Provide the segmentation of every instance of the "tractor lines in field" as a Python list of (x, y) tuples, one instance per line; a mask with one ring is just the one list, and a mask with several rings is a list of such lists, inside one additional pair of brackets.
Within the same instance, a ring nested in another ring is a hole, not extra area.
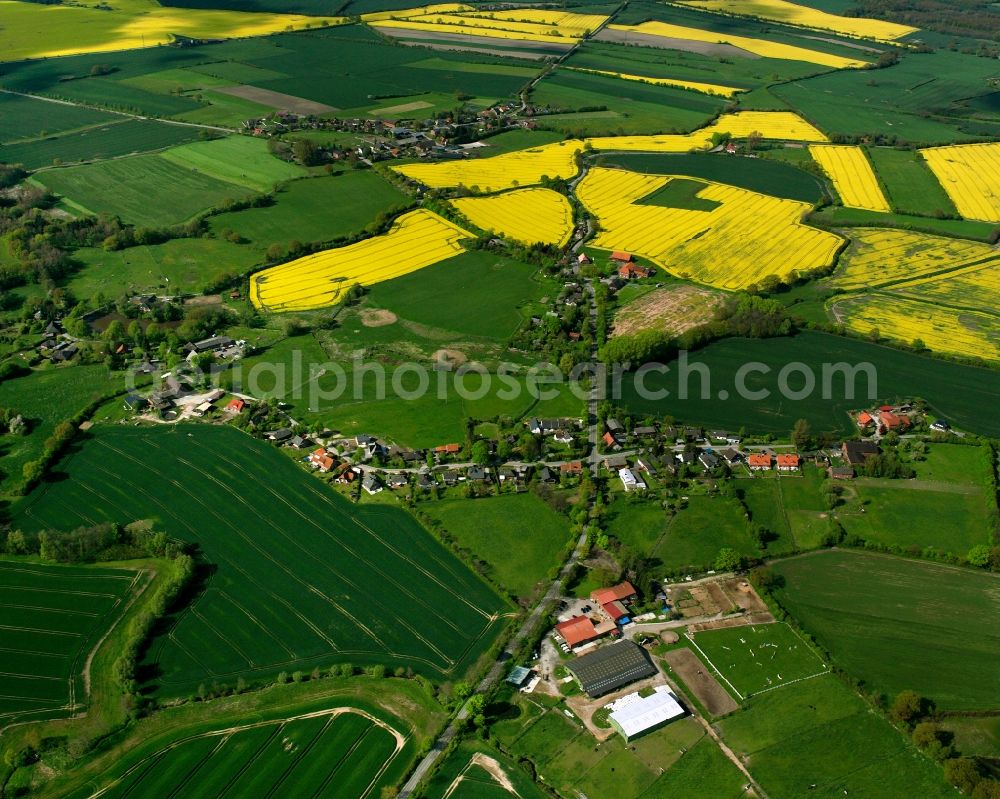
[[(279, 570), (307, 589), (312, 589), (311, 585), (297, 576), (293, 571), (281, 564), (255, 543), (253, 539), (231, 525), (228, 520), (178, 480), (171, 480), (170, 483), (181, 493), (189, 497), (209, 515), (218, 520), (225, 529), (230, 529), (252, 549), (275, 565)], [(336, 651), (337, 645), (323, 631), (295, 609), (288, 601), (261, 585), (236, 563), (226, 558), (226, 563), (232, 565), (255, 585), (274, 599), (280, 602)], [(152, 503), (162, 508), (176, 521), (180, 523), (190, 531), (194, 540), (198, 539), (197, 531), (182, 519), (170, 512), (168, 508), (143, 489), (134, 487)], [(106, 448), (144, 468), (145, 464), (130, 454), (100, 441), (100, 444)], [(220, 483), (231, 496), (242, 504), (250, 506), (244, 499), (227, 487)], [(336, 609), (343, 613), (344, 609), (325, 596)], [(214, 479), (202, 470), (195, 470), (208, 479)], [(109, 477), (115, 476), (108, 472)]]
[(297, 653), (287, 647), (281, 639), (276, 636), (251, 613), (234, 598), (222, 589), (215, 589), (217, 594), (221, 596), (233, 606), (236, 610), (244, 615), (265, 635), (286, 652), (290, 660), (294, 660), (298, 657)]
[[(224, 746), (234, 734), (250, 730), (273, 726), (273, 732), (257, 746), (218, 794), (224, 797), (236, 782), (253, 767), (267, 748), (285, 729), (289, 723), (327, 716), (327, 722), (310, 739), (308, 743), (300, 747), (294, 760), (277, 780), (268, 795), (272, 796), (287, 776), (304, 756), (310, 751), (339, 716), (350, 713), (360, 716), (370, 723), (331, 769), (326, 779), (315, 794), (320, 795), (343, 764), (358, 747), (375, 727), (383, 729), (393, 737), (395, 744), (394, 750), (385, 761), (362, 795), (367, 796), (380, 778), (406, 745), (408, 738), (389, 724), (361, 709), (348, 706), (344, 706), (305, 713), (283, 719), (274, 719), (255, 722), (182, 737), (168, 744), (162, 749), (146, 757), (131, 767), (118, 778), (90, 795), (89, 799), (98, 799), (123, 781), (130, 778), (138, 773), (139, 779), (133, 782), (133, 787), (141, 785), (143, 775), (156, 766), (171, 750), (197, 739), (213, 737), (219, 737), (219, 744), (190, 768), (188, 773), (176, 787), (181, 789), (200, 767)], [(125, 799), (130, 791), (120, 799)]]
[(0, 603), (0, 608), (9, 608), (23, 610), (44, 611), (58, 615), (77, 616), (81, 616), (88, 617), (93, 619), (100, 618), (101, 614), (89, 611), (77, 610), (62, 608), (55, 608), (33, 605), (27, 605), (11, 603)]

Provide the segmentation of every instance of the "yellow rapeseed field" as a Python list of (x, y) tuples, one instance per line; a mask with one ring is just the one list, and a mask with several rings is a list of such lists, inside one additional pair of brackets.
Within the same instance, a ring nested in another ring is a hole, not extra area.
[(406, 9), (390, 10), (366, 13), (361, 15), (361, 20), (365, 22), (375, 22), (390, 19), (406, 19), (431, 14), (449, 14), (474, 10), (472, 6), (459, 3), (443, 3)]
[(342, 23), (344, 19), (335, 17), (315, 17), (303, 15), (162, 7), (152, 0), (124, 0), (112, 3), (111, 10), (85, 5), (49, 5), (11, 0), (0, 0), (0, 61), (113, 51), (169, 44), (175, 34), (195, 38), (230, 38), (266, 35), (280, 31)]
[(578, 184), (577, 196), (599, 221), (601, 229), (593, 244), (604, 249), (629, 251), (652, 260), (671, 273), (709, 286), (732, 290), (743, 289), (771, 275), (786, 277), (791, 271), (802, 272), (828, 266), (841, 242), (839, 236), (801, 224), (802, 215), (812, 207), (805, 203), (772, 197), (747, 190), (707, 181), (697, 197), (719, 203), (712, 211), (663, 207), (639, 202), (672, 180), (670, 176), (646, 175), (617, 169), (595, 168)]
[(855, 146), (829, 145), (812, 145), (809, 149), (813, 159), (817, 161), (832, 181), (841, 199), (844, 206), (888, 213), (891, 209), (883, 193), (870, 163), (862, 148)]
[(338, 302), (344, 292), (355, 284), (369, 285), (402, 276), (464, 252), (459, 241), (472, 235), (431, 211), (417, 209), (398, 218), (388, 233), (347, 246), (317, 253), (253, 274), (250, 283), (250, 294), (253, 304), (260, 309), (276, 312), (309, 310), (329, 306)]
[(866, 336), (876, 331), (881, 336), (908, 343), (918, 339), (935, 352), (978, 357), (993, 360), (1000, 359), (1000, 317), (968, 310), (962, 311), (892, 293), (877, 292), (840, 300), (834, 304), (834, 312), (848, 328)]
[(643, 135), (612, 137), (598, 137), (585, 140), (596, 150), (607, 150), (665, 152), (683, 153), (693, 149), (705, 149), (709, 147), (713, 132), (728, 133), (735, 138), (745, 138), (750, 134), (756, 132), (766, 139), (788, 140), (808, 142), (827, 142), (827, 136), (793, 112), (740, 111), (732, 114), (724, 114), (710, 125), (688, 134)]
[(608, 25), (609, 29), (619, 31), (715, 44), (725, 43), (763, 57), (779, 59), (801, 61), (838, 69), (865, 66), (865, 61), (843, 57), (802, 47), (774, 42), (769, 40), (734, 35), (656, 21), (650, 21), (635, 25)]
[(689, 89), (716, 96), (731, 97), (740, 92), (748, 90), (735, 87), (670, 78), (642, 76), (611, 71), (571, 67), (567, 68), (575, 71), (614, 77), (626, 80), (641, 82), (656, 85), (669, 86)]
[(922, 149), (921, 153), (962, 216), (966, 218), (994, 222), (1000, 221), (1000, 143), (958, 145)]
[(496, 192), (519, 186), (529, 186), (539, 183), (543, 177), (558, 178), (569, 178), (577, 173), (576, 155), (583, 150), (583, 142), (576, 140), (569, 140), (489, 157), (432, 163), (418, 163), (392, 167), (398, 172), (410, 178), (433, 188), (447, 188), (462, 185), (485, 192)]
[(543, 188), (528, 188), (486, 197), (470, 197), (452, 200), (452, 205), (466, 218), (481, 230), (490, 231), (526, 244), (540, 244), (563, 245), (569, 240), (573, 229), (573, 218), (572, 209), (567, 198), (555, 191)]
[[(851, 231), (851, 244), (842, 256), (836, 274), (828, 281), (832, 286), (848, 291), (906, 282), (910, 285), (941, 275), (951, 275), (958, 271), (989, 264), (1000, 276), (1000, 253), (987, 244), (906, 231), (877, 228), (860, 228)], [(966, 305), (974, 304), (974, 297), (966, 297)]]
[(713, 12), (778, 21), (798, 26), (831, 31), (845, 36), (890, 42), (917, 31), (915, 27), (869, 18), (840, 16), (785, 0), (678, 0), (683, 4)]
[(534, 9), (520, 9), (509, 11), (457, 11), (453, 13), (429, 13), (416, 15), (409, 12), (394, 16), (390, 13), (376, 20), (365, 18), (373, 27), (419, 31), (430, 31), (445, 34), (486, 36), (501, 39), (572, 44), (579, 40), (589, 32), (596, 29), (606, 18), (601, 15), (578, 14), (561, 11)]

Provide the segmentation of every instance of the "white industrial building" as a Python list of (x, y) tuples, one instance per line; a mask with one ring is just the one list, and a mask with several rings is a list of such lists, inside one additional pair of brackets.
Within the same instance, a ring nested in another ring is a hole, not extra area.
[(609, 719), (612, 725), (623, 737), (626, 741), (630, 741), (685, 715), (686, 711), (668, 686), (657, 686), (651, 695), (644, 697), (637, 693), (629, 694), (609, 704), (612, 709)]

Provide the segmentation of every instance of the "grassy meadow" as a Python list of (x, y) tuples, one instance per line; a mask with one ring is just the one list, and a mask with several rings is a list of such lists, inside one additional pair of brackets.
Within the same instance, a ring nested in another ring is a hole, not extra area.
[(552, 568), (558, 565), (559, 557), (570, 539), (568, 520), (530, 492), (466, 500), (447, 500), (422, 504), (421, 510), (441, 525), (442, 530), (473, 557), (486, 563), (489, 576), (518, 596), (531, 597)]
[(1000, 653), (1000, 636), (983, 621), (994, 617), (1000, 608), (996, 577), (985, 573), (935, 564), (850, 551), (819, 553), (776, 563), (774, 569), (786, 582), (778, 594), (779, 601), (830, 654), (837, 665), (872, 689), (892, 695), (909, 688), (934, 700), (939, 708), (949, 710), (995, 709), (1000, 683), (1000, 675), (991, 667)]

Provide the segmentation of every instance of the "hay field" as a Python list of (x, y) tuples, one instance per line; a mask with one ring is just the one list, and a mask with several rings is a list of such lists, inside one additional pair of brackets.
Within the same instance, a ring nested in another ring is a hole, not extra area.
[(573, 230), (573, 213), (568, 198), (552, 190), (541, 188), (528, 188), (486, 197), (471, 197), (455, 199), (451, 202), (455, 209), (481, 230), (490, 231), (526, 244), (545, 244), (563, 246), (569, 239)]
[(338, 302), (346, 290), (356, 284), (369, 285), (405, 275), (464, 252), (460, 240), (472, 237), (469, 233), (430, 211), (419, 209), (399, 217), (387, 233), (343, 247), (327, 250), (258, 272), (250, 278), (250, 298), (257, 308), (272, 311), (309, 310), (329, 306)]
[(1000, 142), (991, 143), (947, 146), (924, 149), (920, 152), (961, 215), (966, 218), (1000, 223)]
[(640, 201), (668, 184), (672, 178), (634, 173), (616, 169), (594, 168), (578, 186), (578, 198), (600, 220), (601, 230), (592, 243), (599, 249), (626, 250), (648, 258), (675, 275), (718, 288), (733, 290), (743, 289), (771, 275), (785, 276), (792, 270), (802, 272), (829, 265), (841, 241), (836, 235), (806, 226), (800, 220), (810, 206), (708, 181), (696, 197), (719, 204), (713, 211), (643, 205)]
[(380, 505), (358, 508), (307, 473), (283, 452), (227, 426), (185, 425), (166, 428), (98, 427), (60, 467), (69, 479), (49, 484), (18, 510), (15, 526), (27, 530), (157, 517), (168, 535), (197, 545), (215, 570), (204, 589), (154, 640), (147, 656), (155, 689), (164, 695), (188, 695), (202, 682), (234, 684), (238, 676), (272, 678), (281, 671), (308, 670), (337, 663), (401, 665), (433, 677), (457, 680), (496, 637), (506, 605), (492, 590), (401, 509)]
[(631, 335), (644, 330), (664, 330), (673, 335), (678, 335), (711, 319), (714, 311), (723, 298), (720, 294), (691, 285), (682, 285), (652, 290), (618, 309), (615, 315), (612, 336)]
[(844, 206), (888, 213), (891, 209), (863, 149), (857, 146), (825, 145), (811, 145), (809, 149), (810, 154), (829, 176)]

